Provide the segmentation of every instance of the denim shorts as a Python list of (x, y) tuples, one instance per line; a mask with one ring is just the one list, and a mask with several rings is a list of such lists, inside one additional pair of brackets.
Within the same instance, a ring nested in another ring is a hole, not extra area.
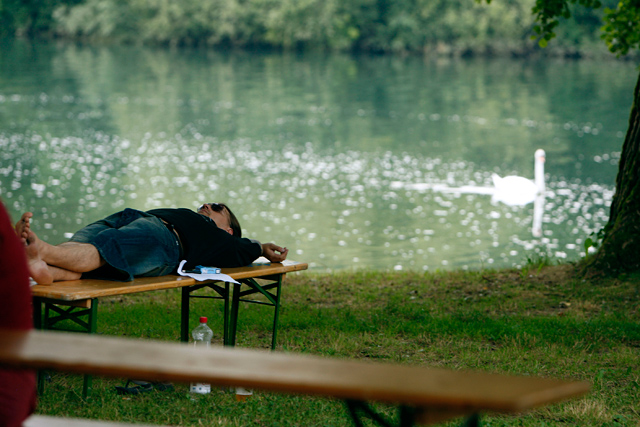
[(125, 209), (106, 218), (95, 222), (85, 227), (74, 234), (70, 241), (91, 244), (96, 247), (102, 258), (106, 261), (105, 265), (91, 272), (82, 275), (88, 277), (113, 280), (130, 281), (135, 277), (154, 276), (161, 276), (175, 272), (179, 263), (180, 251), (180, 244), (175, 234), (171, 232), (159, 218), (148, 213), (132, 209)]

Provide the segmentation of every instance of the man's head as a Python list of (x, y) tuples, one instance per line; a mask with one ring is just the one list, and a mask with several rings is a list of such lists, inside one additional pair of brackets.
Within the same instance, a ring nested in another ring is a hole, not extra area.
[(242, 237), (241, 227), (236, 217), (230, 209), (225, 204), (219, 203), (205, 203), (198, 209), (197, 213), (211, 218), (216, 224), (220, 228), (237, 237)]

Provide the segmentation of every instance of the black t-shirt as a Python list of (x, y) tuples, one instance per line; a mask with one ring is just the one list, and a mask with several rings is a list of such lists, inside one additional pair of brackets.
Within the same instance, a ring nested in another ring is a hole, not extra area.
[(183, 269), (192, 269), (198, 265), (217, 267), (238, 267), (248, 265), (261, 255), (261, 246), (258, 242), (245, 238), (238, 238), (219, 228), (212, 219), (188, 209), (182, 208), (174, 209), (167, 208), (150, 210), (148, 213), (158, 217), (173, 225), (180, 237), (184, 252), (184, 257), (187, 261)]

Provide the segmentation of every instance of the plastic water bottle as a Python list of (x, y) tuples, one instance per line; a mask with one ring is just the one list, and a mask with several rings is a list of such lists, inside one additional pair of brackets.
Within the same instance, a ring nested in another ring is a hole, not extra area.
[[(200, 323), (197, 327), (193, 329), (192, 334), (193, 339), (195, 347), (210, 347), (211, 342), (213, 335), (213, 331), (208, 327), (207, 322), (207, 317), (200, 317)], [(204, 383), (190, 383), (190, 391), (194, 393), (203, 394), (210, 393), (211, 389), (210, 384)]]

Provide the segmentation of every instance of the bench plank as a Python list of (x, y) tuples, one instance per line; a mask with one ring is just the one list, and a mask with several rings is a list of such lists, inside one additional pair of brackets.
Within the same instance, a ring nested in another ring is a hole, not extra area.
[[(186, 276), (168, 275), (157, 277), (141, 277), (129, 282), (122, 282), (105, 280), (87, 279), (55, 282), (51, 285), (35, 285), (31, 287), (32, 296), (63, 301), (72, 301), (158, 290), (178, 288), (206, 282), (198, 282), (194, 279)], [(300, 262), (286, 261), (283, 263), (272, 263), (268, 265), (262, 265), (222, 269), (221, 272), (228, 275), (237, 280), (248, 278), (256, 278), (308, 269), (308, 264)]]
[(158, 425), (140, 424), (125, 423), (95, 420), (71, 418), (69, 418), (37, 415), (33, 415), (23, 422), (23, 427), (163, 427)]
[(0, 365), (27, 368), (44, 368), (117, 377), (133, 377), (143, 380), (183, 382), (200, 381), (222, 386), (236, 386), (280, 392), (307, 394), (363, 401), (378, 401), (449, 413), (474, 413), (480, 411), (518, 412), (586, 393), (589, 389), (589, 383), (523, 376), (519, 377), (478, 372), (455, 371), (411, 366), (325, 358), (313, 356), (213, 346), (208, 349), (197, 348), (183, 344), (101, 336), (43, 331), (0, 331)]

